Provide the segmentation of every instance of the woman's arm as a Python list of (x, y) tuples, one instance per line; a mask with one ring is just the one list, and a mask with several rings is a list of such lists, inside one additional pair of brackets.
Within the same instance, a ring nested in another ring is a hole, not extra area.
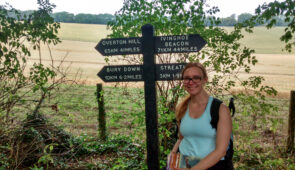
[(175, 144), (171, 152), (174, 153), (176, 153), (177, 152), (182, 139), (179, 138)]
[[(180, 130), (178, 133), (179, 137), (173, 148), (171, 152), (174, 153), (176, 153), (177, 152), (182, 139), (183, 139), (183, 137), (180, 132)], [(178, 124), (179, 129), (178, 127), (179, 130), (180, 128), (180, 124)]]
[(198, 164), (191, 168), (191, 170), (202, 170), (207, 169), (213, 166), (225, 156), (229, 143), (232, 131), (232, 122), (230, 114), (229, 108), (223, 104), (221, 104), (219, 110), (219, 118), (217, 126), (216, 145), (216, 149), (199, 162)]

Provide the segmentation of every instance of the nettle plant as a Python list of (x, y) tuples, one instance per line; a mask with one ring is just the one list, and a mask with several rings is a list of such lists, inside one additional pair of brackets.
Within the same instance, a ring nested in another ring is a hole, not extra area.
[[(276, 95), (276, 90), (272, 87), (263, 85), (264, 78), (260, 76), (249, 76), (246, 80), (239, 77), (240, 73), (250, 73), (251, 67), (258, 62), (254, 54), (254, 50), (241, 45), (238, 41), (244, 37), (241, 33), (241, 27), (235, 27), (234, 31), (228, 32), (218, 25), (221, 21), (213, 15), (220, 11), (217, 6), (210, 7), (205, 0), (152, 0), (148, 1), (142, 0), (125, 0), (123, 6), (115, 15), (115, 20), (109, 23), (108, 27), (112, 32), (109, 36), (110, 38), (133, 37), (141, 37), (141, 27), (145, 24), (153, 24), (156, 36), (196, 34), (200, 34), (208, 43), (200, 52), (194, 53), (170, 54), (156, 54), (156, 63), (194, 62), (202, 62), (208, 71), (210, 80), (206, 88), (211, 94), (221, 98), (229, 94), (235, 96), (238, 107), (249, 107), (253, 119), (264, 115), (270, 111), (276, 108), (272, 105), (268, 105), (265, 96), (268, 95)], [(167, 130), (173, 119), (172, 117), (166, 120), (167, 114), (173, 114), (175, 106), (179, 100), (185, 93), (182, 88), (181, 81), (170, 81), (162, 82), (158, 81), (157, 84), (159, 99), (159, 114), (160, 126), (165, 125), (166, 128), (161, 129), (162, 138), (168, 139), (171, 135)], [(107, 62), (118, 60), (130, 64), (142, 64), (143, 59), (141, 55), (128, 55), (120, 57), (105, 57)], [(242, 103), (245, 105), (238, 105)]]

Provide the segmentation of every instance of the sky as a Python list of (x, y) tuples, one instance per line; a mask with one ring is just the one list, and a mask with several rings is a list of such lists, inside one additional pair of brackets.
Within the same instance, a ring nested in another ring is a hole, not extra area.
[[(123, 5), (123, 0), (51, 0), (49, 1), (57, 6), (52, 12), (59, 12), (64, 11), (75, 14), (81, 13), (94, 14), (102, 14), (104, 13), (115, 14), (116, 11), (120, 10)], [(219, 17), (227, 17), (233, 14), (237, 16), (242, 13), (247, 13), (254, 14), (256, 8), (265, 2), (270, 3), (275, 0), (208, 0), (209, 4), (219, 7), (220, 11), (217, 15)], [(7, 2), (15, 8), (21, 10), (33, 10), (38, 8), (37, 3), (36, 5), (37, 0), (0, 0), (1, 6)], [(278, 0), (281, 1), (283, 0)]]

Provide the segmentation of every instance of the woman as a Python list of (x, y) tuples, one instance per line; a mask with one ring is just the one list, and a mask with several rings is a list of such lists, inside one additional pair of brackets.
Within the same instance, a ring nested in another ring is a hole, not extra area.
[[(172, 153), (176, 153), (179, 150), (184, 157), (185, 169), (197, 170), (214, 169), (227, 169), (225, 164), (224, 157), (228, 148), (232, 130), (232, 123), (229, 108), (223, 104), (220, 105), (219, 112), (219, 118), (217, 126), (218, 131), (212, 128), (210, 122), (211, 118), (210, 113), (210, 108), (213, 98), (205, 91), (204, 87), (208, 80), (207, 72), (201, 63), (188, 63), (182, 72), (183, 84), (185, 90), (190, 94), (186, 99), (179, 104), (176, 110), (176, 117), (180, 131), (178, 140), (172, 150)], [(186, 165), (191, 163), (193, 165)], [(182, 170), (183, 168), (178, 169)]]

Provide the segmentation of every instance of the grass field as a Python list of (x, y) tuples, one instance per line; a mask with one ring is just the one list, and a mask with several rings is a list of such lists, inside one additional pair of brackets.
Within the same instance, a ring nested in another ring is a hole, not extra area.
[(61, 23), (61, 28), (59, 31), (59, 37), (64, 40), (82, 41), (87, 42), (97, 42), (101, 39), (104, 38), (106, 38), (107, 35), (111, 33), (111, 31), (109, 30), (107, 30), (106, 25), (90, 24), (83, 24), (65, 23)]
[[(266, 29), (265, 27), (259, 26), (261, 27), (255, 27), (253, 33), (248, 33), (244, 31), (243, 32), (244, 37), (241, 41), (242, 44), (250, 48), (254, 49), (256, 53), (261, 54), (289, 54), (286, 52), (281, 50), (285, 45), (284, 43), (280, 41), (281, 34), (282, 35), (283, 35), (285, 27), (276, 27), (272, 29)], [(224, 27), (224, 29), (228, 31), (232, 31), (234, 27)]]

